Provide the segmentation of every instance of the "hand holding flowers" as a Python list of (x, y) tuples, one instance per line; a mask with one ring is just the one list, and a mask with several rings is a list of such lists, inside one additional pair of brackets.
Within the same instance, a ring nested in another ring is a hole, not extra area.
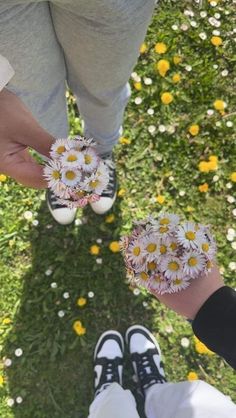
[(79, 136), (72, 139), (57, 139), (51, 148), (50, 155), (52, 158), (47, 164), (44, 169), (44, 177), (46, 178), (49, 187), (58, 198), (58, 203), (66, 205), (71, 208), (83, 207), (92, 202), (99, 200), (101, 194), (108, 184), (109, 178), (107, 167), (95, 151), (95, 144), (92, 139), (87, 139)]

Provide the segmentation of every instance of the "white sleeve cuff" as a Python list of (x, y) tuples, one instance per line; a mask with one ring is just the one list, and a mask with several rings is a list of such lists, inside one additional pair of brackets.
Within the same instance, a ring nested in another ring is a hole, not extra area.
[(14, 71), (12, 67), (7, 59), (1, 55), (0, 56), (0, 91), (4, 88), (13, 76), (14, 75)]

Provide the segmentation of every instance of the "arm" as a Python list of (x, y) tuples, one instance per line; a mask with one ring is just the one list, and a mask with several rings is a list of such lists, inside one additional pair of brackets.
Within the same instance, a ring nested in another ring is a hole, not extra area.
[(158, 299), (175, 311), (185, 317), (193, 320), (192, 326), (195, 334), (208, 348), (225, 358), (225, 359), (232, 367), (236, 369), (236, 292), (232, 289), (224, 285), (224, 284), (217, 267), (214, 267), (210, 273), (206, 276), (193, 280), (187, 289), (175, 294), (170, 294), (158, 295)]

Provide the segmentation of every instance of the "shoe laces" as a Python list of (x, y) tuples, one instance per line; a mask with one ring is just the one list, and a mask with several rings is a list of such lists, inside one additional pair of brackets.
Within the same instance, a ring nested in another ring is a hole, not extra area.
[(109, 385), (114, 382), (121, 383), (118, 369), (119, 370), (118, 366), (121, 364), (121, 360), (119, 357), (115, 357), (117, 358), (111, 360), (106, 358), (100, 358), (98, 364), (102, 364), (102, 373), (99, 381), (97, 386), (96, 395), (102, 390)]
[(141, 354), (137, 353), (133, 353), (132, 358), (132, 360), (136, 363), (137, 369), (138, 378), (140, 383), (143, 390), (146, 389), (152, 385), (156, 383), (162, 383), (166, 382), (165, 376), (161, 375), (161, 374), (155, 362), (154, 361), (153, 357), (156, 353), (156, 349), (150, 349), (145, 352)]
[(110, 153), (102, 155), (102, 159), (106, 165), (108, 169), (109, 178), (109, 182), (106, 188), (102, 194), (103, 197), (113, 197), (115, 193), (116, 187), (116, 178), (115, 165), (113, 160), (112, 159), (112, 154)]

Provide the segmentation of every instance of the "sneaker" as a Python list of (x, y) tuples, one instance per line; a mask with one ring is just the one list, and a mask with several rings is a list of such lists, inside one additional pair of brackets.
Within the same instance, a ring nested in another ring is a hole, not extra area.
[(153, 385), (159, 383), (165, 383), (166, 381), (162, 363), (161, 358), (161, 353), (160, 348), (155, 338), (148, 329), (140, 325), (134, 325), (129, 328), (126, 332), (126, 341), (131, 357), (132, 364), (135, 375), (135, 379), (139, 384), (142, 392), (144, 396), (147, 389)]
[(116, 331), (110, 330), (103, 333), (100, 337), (96, 345), (94, 353), (94, 369), (95, 379), (94, 383), (95, 395), (96, 396), (113, 382), (117, 382), (118, 384), (122, 385), (123, 362), (124, 346), (124, 342), (121, 334)]
[(117, 193), (117, 184), (115, 166), (113, 159), (112, 153), (108, 153), (110, 154), (104, 154), (102, 157), (103, 161), (104, 161), (108, 168), (109, 174), (109, 182), (107, 187), (102, 194), (99, 200), (99, 201), (90, 204), (92, 209), (96, 214), (100, 214), (100, 215), (104, 214), (111, 209), (115, 201)]
[(70, 209), (66, 206), (64, 205), (58, 204), (58, 200), (56, 196), (48, 189), (46, 193), (46, 199), (49, 210), (51, 213), (53, 217), (58, 223), (62, 225), (66, 225), (71, 224), (74, 220), (76, 216), (76, 209)]

